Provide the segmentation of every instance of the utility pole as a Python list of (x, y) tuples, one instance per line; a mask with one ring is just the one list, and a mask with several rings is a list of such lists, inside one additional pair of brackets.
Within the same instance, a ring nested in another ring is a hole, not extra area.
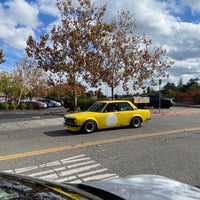
[(161, 87), (162, 81), (163, 80), (159, 79), (159, 112), (160, 114), (161, 104)]

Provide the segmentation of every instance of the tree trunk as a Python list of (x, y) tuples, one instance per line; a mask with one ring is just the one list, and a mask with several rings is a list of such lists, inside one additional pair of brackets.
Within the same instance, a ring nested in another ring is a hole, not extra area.
[(111, 90), (112, 100), (114, 100), (114, 87), (112, 85)]
[(77, 111), (77, 98), (76, 87), (76, 83), (74, 86), (74, 111)]

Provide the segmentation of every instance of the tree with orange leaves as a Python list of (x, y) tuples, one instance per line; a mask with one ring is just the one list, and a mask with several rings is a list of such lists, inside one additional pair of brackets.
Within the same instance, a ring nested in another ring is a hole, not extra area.
[(109, 23), (102, 21), (106, 11), (106, 5), (99, 8), (90, 0), (77, 0), (76, 7), (71, 0), (57, 0), (57, 6), (61, 16), (61, 24), (53, 26), (49, 34), (42, 35), (39, 42), (35, 41), (31, 35), (28, 39), (26, 50), (27, 55), (35, 58), (39, 67), (56, 74), (61, 80), (63, 76), (67, 76), (67, 82), (73, 86), (75, 111), (77, 108), (77, 93), (76, 89), (77, 83), (83, 80), (92, 87), (96, 87), (104, 83), (111, 88), (112, 98), (114, 98), (114, 89), (121, 84), (123, 88), (127, 92), (131, 89), (127, 86), (132, 81), (134, 85), (130, 88), (137, 89), (144, 86), (145, 81), (154, 84), (162, 77), (167, 77), (165, 70), (173, 64), (166, 56), (166, 51), (160, 47), (152, 47), (152, 41), (145, 35), (139, 36), (135, 36), (133, 31), (136, 26), (135, 22), (129, 12), (121, 10), (115, 18)]
[(57, 6), (61, 16), (61, 24), (53, 26), (50, 34), (42, 35), (39, 43), (35, 41), (31, 35), (28, 39), (26, 50), (27, 55), (34, 57), (37, 61), (39, 67), (57, 74), (62, 79), (63, 75), (67, 76), (67, 82), (73, 86), (75, 111), (77, 108), (77, 95), (76, 86), (80, 79), (85, 79), (93, 85), (96, 85), (94, 80), (89, 78), (93, 77), (94, 67), (99, 65), (104, 60), (101, 53), (102, 39), (110, 29), (110, 25), (107, 23), (103, 23), (103, 17), (106, 9), (105, 5), (100, 8), (96, 7), (90, 0), (77, 0), (78, 6), (74, 6), (71, 0), (57, 0)]
[[(135, 36), (133, 31), (136, 26), (135, 20), (133, 20), (131, 15), (129, 11), (120, 10), (117, 16), (113, 18), (112, 23), (113, 31), (109, 33), (106, 39), (104, 47), (104, 61), (101, 69), (100, 70), (102, 75), (101, 78), (102, 82), (106, 83), (111, 89), (112, 99), (114, 99), (114, 89), (121, 84), (124, 91), (129, 92), (131, 88), (135, 90), (144, 87), (144, 82), (147, 81), (152, 84), (156, 84), (161, 77), (167, 77), (168, 75), (165, 70), (173, 64), (173, 61), (170, 61), (166, 56), (166, 50), (162, 49), (162, 47), (152, 47), (152, 40), (145, 35), (139, 36)], [(129, 87), (131, 81), (133, 83), (131, 87)]]

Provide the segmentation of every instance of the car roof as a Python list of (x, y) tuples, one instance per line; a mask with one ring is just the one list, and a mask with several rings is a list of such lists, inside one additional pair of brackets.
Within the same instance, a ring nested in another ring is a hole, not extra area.
[(99, 101), (96, 102), (100, 102), (107, 103), (112, 103), (125, 102), (132, 102), (129, 100), (103, 100)]

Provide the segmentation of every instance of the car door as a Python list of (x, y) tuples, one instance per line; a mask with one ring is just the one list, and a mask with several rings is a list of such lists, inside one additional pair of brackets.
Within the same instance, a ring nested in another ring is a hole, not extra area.
[(131, 119), (133, 115), (134, 110), (128, 102), (119, 102), (118, 105), (118, 109), (120, 110), (119, 113), (120, 115), (119, 116), (120, 126), (129, 126), (130, 124)]
[(121, 126), (121, 111), (118, 111), (116, 108), (116, 103), (109, 103), (105, 108), (103, 112), (101, 114), (101, 123), (99, 125), (100, 127), (98, 128), (112, 128)]

